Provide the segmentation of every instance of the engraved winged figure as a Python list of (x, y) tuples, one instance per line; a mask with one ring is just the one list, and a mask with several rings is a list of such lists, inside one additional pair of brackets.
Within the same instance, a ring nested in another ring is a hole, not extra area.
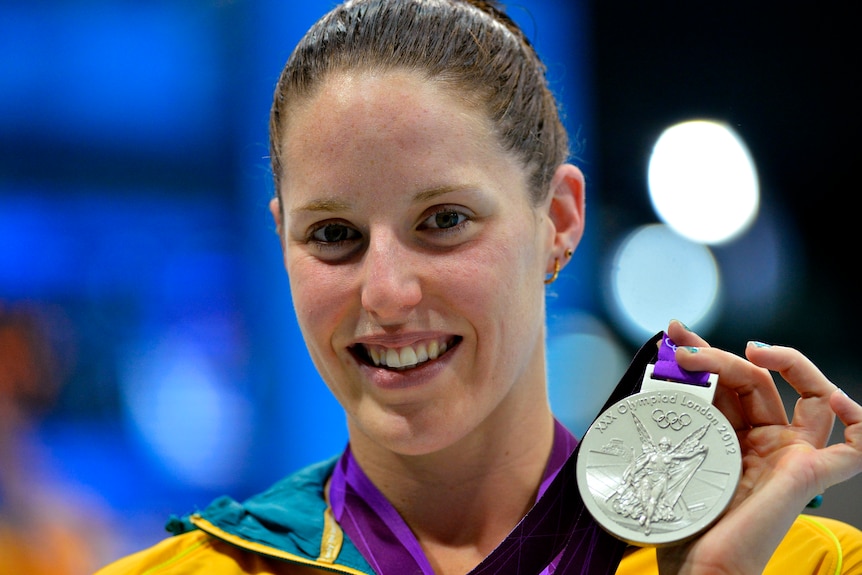
[(708, 430), (709, 424), (705, 424), (692, 432), (675, 446), (665, 435), (656, 442), (638, 417), (631, 411), (633, 420), (641, 440), (641, 452), (638, 456), (631, 447), (631, 461), (623, 473), (620, 484), (610, 498), (614, 510), (617, 514), (637, 520), (643, 526), (645, 535), (650, 534), (654, 523), (677, 521), (683, 517), (684, 511), (677, 504), (685, 488), (707, 457), (708, 448), (700, 442)]

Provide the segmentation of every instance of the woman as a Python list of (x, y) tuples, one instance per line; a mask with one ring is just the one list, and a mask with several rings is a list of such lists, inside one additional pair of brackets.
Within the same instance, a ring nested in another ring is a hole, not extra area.
[[(567, 163), (567, 139), (538, 57), (516, 25), (492, 3), (475, 0), (355, 0), (338, 7), (316, 24), (299, 43), (278, 81), (271, 116), (272, 161), (277, 193), (270, 206), (278, 229), (298, 320), (314, 364), (346, 413), (350, 447), (338, 458), (307, 469), (243, 504), (223, 497), (202, 513), (170, 523), (177, 536), (105, 569), (103, 574), (130, 573), (468, 573), (494, 551), (543, 495), (577, 441), (554, 421), (546, 393), (544, 289), (571, 257), (584, 228), (584, 178), (578, 168)], [(745, 462), (744, 473), (729, 511), (705, 534), (685, 544), (661, 549), (659, 559), (668, 572), (761, 573), (808, 500), (862, 470), (862, 408), (839, 391), (796, 350), (749, 345), (747, 360), (713, 348), (675, 321), (667, 331), (682, 346), (675, 357), (684, 369), (717, 372), (722, 383), (716, 403), (738, 431)], [(802, 395), (791, 426), (768, 370), (779, 370)], [(646, 550), (626, 554), (619, 572), (656, 572), (656, 553)], [(844, 563), (860, 569), (859, 534), (847, 526), (830, 524), (845, 541)], [(570, 572), (555, 559), (538, 566), (507, 564), (496, 573)], [(844, 444), (825, 447), (835, 414), (848, 426)]]

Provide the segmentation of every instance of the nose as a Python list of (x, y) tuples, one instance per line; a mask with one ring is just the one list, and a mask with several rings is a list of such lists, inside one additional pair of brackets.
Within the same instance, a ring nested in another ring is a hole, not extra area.
[(422, 292), (417, 271), (416, 253), (411, 250), (392, 234), (387, 232), (373, 233), (363, 258), (363, 281), (361, 291), (361, 301), (363, 308), (382, 324), (395, 324), (405, 321), (410, 311), (421, 301)]

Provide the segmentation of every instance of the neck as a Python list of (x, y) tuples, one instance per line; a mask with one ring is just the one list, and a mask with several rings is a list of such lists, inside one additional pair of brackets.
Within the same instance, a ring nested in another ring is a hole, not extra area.
[(414, 533), (436, 573), (465, 573), (499, 544), (530, 508), (535, 501), (553, 444), (554, 432), (553, 417), (549, 409), (538, 409), (515, 424), (510, 418), (507, 426), (494, 426), (491, 421), (484, 424), (495, 429), (494, 433), (481, 430), (438, 452), (422, 455), (399, 455), (386, 450), (372, 449), (362, 440), (355, 441), (355, 434), (351, 434), (351, 443), (357, 460), (369, 478), (392, 504)]

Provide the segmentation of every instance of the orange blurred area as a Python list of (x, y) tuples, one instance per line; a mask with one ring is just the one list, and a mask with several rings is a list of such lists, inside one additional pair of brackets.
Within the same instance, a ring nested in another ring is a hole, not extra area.
[(0, 559), (0, 574), (55, 575), (79, 575), (92, 572), (109, 557), (113, 550), (105, 505), (92, 495), (68, 481), (56, 470), (49, 447), (42, 444), (34, 431), (42, 414), (49, 410), (63, 384), (60, 355), (48, 334), (49, 330), (44, 309), (29, 305), (4, 305), (0, 301)]

